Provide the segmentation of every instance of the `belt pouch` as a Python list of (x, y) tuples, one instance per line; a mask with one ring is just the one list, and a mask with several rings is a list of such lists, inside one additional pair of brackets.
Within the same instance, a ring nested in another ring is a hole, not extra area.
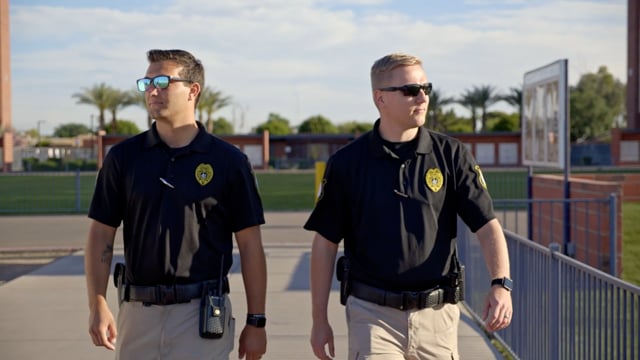
[(204, 287), (200, 305), (199, 326), (199, 334), (201, 338), (213, 339), (220, 338), (224, 335), (225, 315), (225, 303), (224, 294), (217, 289), (213, 289), (209, 285), (205, 285)]
[(337, 279), (340, 283), (340, 303), (345, 306), (347, 299), (350, 293), (350, 283), (349, 276), (350, 266), (348, 258), (345, 256), (341, 256), (337, 262), (336, 271), (336, 275)]
[(118, 263), (115, 265), (113, 279), (114, 277), (114, 284), (117, 289), (118, 301), (119, 305), (126, 300), (126, 295), (125, 272), (125, 264), (121, 263)]

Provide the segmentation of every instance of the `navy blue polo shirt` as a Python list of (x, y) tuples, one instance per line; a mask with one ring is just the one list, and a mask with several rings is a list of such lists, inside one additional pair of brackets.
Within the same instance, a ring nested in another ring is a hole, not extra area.
[(151, 129), (128, 139), (111, 148), (99, 173), (89, 213), (90, 218), (113, 227), (123, 224), (123, 235), (128, 282), (137, 285), (188, 283), (217, 279), (227, 274), (232, 264), (232, 233), (256, 225), (264, 224), (263, 208), (252, 169), (247, 157), (234, 146), (206, 132), (202, 124), (198, 123), (199, 131), (194, 140), (185, 148), (171, 149), (160, 139), (154, 122)]
[(398, 156), (379, 135), (379, 119), (372, 130), (364, 134), (332, 155), (327, 164), (318, 201), (305, 225), (305, 229), (315, 231), (334, 243), (344, 240), (344, 249), (351, 262), (351, 276), (356, 280), (384, 289), (396, 291), (414, 291), (425, 290), (439, 283), (448, 272), (454, 250), (458, 214), (474, 233), (494, 217), (492, 202), (480, 169), (466, 147), (459, 140), (420, 127), (409, 156)]

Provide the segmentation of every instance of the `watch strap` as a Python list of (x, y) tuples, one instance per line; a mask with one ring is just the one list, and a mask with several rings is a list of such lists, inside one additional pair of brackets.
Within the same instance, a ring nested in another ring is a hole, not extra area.
[(247, 314), (246, 324), (254, 326), (260, 328), (264, 328), (266, 325), (266, 316), (263, 314)]
[(491, 283), (491, 287), (492, 286), (498, 285), (509, 291), (512, 291), (513, 287), (513, 282), (510, 278), (506, 277), (501, 277), (503, 278), (498, 278), (492, 279)]

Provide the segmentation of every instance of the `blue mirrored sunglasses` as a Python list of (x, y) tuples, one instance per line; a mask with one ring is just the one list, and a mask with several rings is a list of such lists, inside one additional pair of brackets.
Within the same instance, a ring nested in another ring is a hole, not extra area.
[(152, 84), (156, 88), (160, 89), (164, 89), (168, 87), (171, 82), (187, 82), (192, 83), (192, 80), (171, 77), (167, 75), (161, 75), (151, 78), (146, 77), (136, 80), (137, 88), (141, 93), (147, 91)]

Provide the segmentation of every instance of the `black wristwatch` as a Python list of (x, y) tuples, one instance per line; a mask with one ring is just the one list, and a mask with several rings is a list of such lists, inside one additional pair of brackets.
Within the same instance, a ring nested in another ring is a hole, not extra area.
[(266, 318), (264, 314), (247, 314), (246, 325), (251, 325), (258, 328), (264, 328), (266, 325)]
[(513, 287), (513, 280), (507, 277), (502, 277), (504, 278), (497, 278), (492, 280), (491, 282), (491, 286), (499, 285), (508, 291), (512, 291)]

